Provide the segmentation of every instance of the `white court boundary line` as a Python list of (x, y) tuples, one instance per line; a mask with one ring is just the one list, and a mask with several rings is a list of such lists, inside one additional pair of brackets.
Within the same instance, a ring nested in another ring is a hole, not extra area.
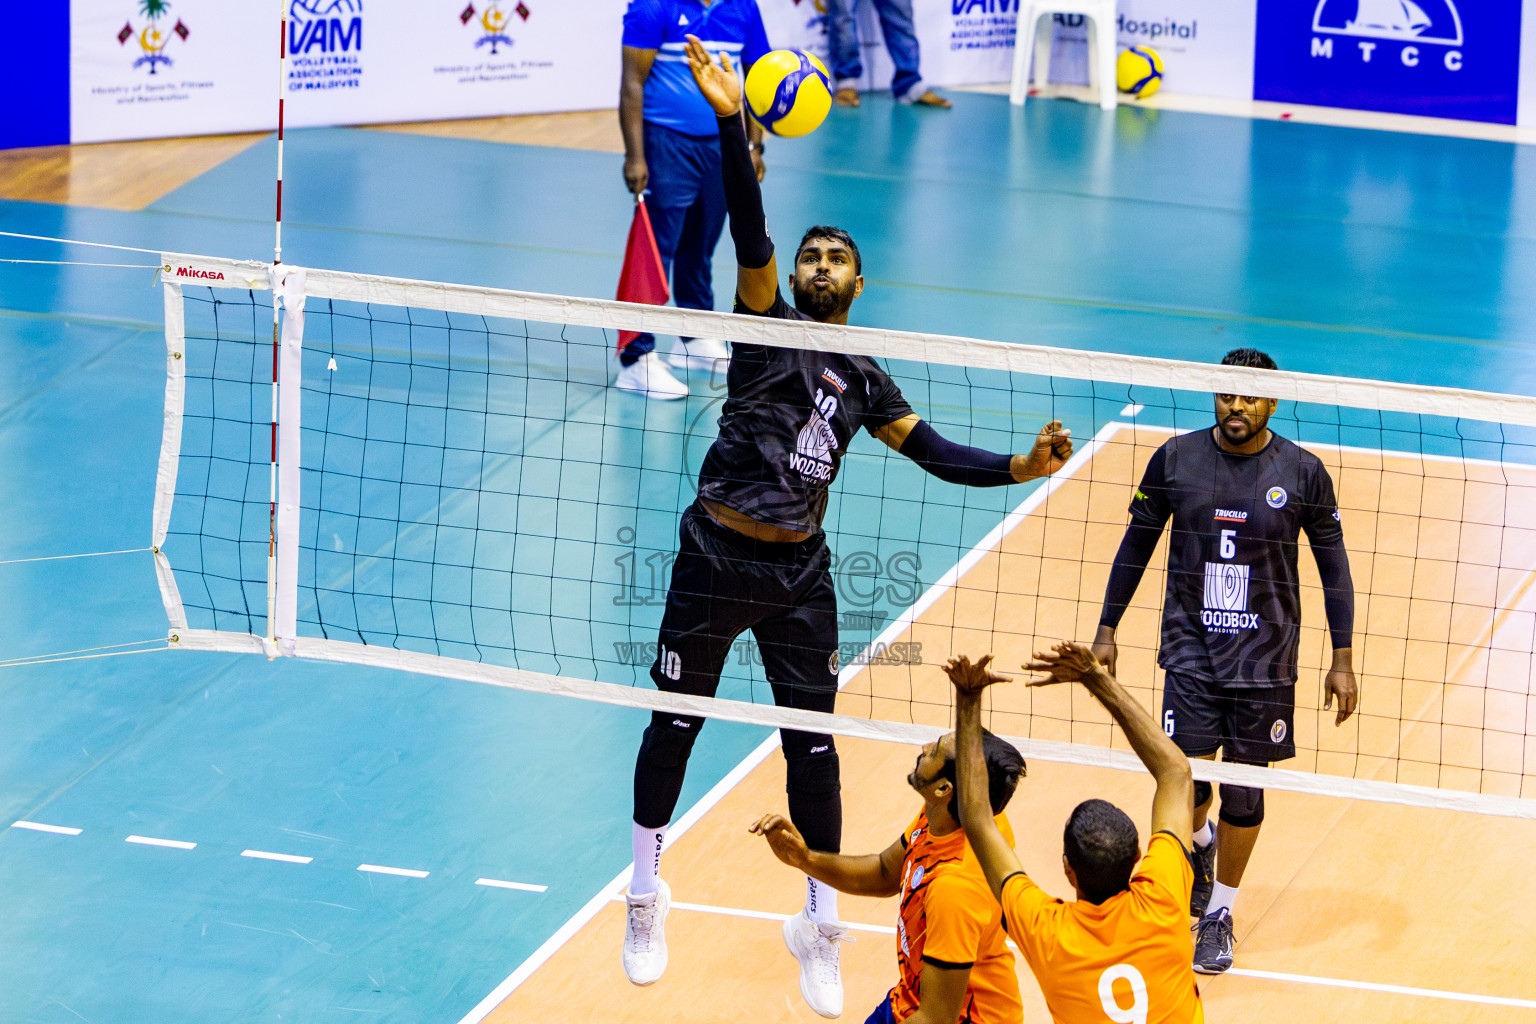
[[(1536, 1000), (1440, 990), (1373, 982), (1328, 978), (1234, 967), (1224, 973), (1229, 975), (1299, 984), (1341, 988), (1530, 1009), (1536, 1009)], [(726, 907), (677, 902), (671, 904), (673, 909), (758, 920), (783, 921), (794, 915)], [(896, 935), (895, 927), (850, 923), (846, 926), (855, 931), (880, 934)], [(622, 901), (622, 896), (613, 896), (614, 901)], [(1009, 948), (1017, 948), (1010, 938)]]
[[(1232, 968), (1225, 972), (1229, 975), (1290, 983), (1331, 987), (1521, 1008), (1536, 1009), (1536, 1000), (1448, 991), (1382, 983), (1320, 977), (1242, 968)], [(794, 915), (778, 913), (673, 901), (673, 909), (768, 921), (784, 921)], [(896, 935), (895, 927), (858, 923), (845, 923), (850, 930), (885, 935)], [(616, 902), (623, 902), (620, 894), (609, 898)], [(1010, 938), (1007, 944), (1017, 952), (1016, 946)]]
[[(626, 866), (528, 957), (505, 979), (462, 1018), (458, 1024), (478, 1024), (560, 949), (606, 905), (626, 882), (633, 870), (633, 862)], [(664, 851), (693, 826), (780, 744), (776, 733), (766, 739), (713, 787), (677, 821), (668, 828), (663, 844)]]

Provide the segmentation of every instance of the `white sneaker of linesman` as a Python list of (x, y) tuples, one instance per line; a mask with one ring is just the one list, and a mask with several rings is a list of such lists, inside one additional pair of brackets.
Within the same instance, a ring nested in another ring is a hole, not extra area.
[(637, 897), (626, 894), (627, 920), (622, 960), (626, 976), (635, 985), (650, 985), (661, 977), (667, 965), (668, 956), (664, 930), (664, 924), (670, 905), (670, 890), (665, 882), (657, 879), (657, 892)]
[(786, 945), (800, 963), (800, 986), (802, 994), (810, 1008), (822, 1017), (833, 1018), (841, 1015), (844, 1003), (839, 962), (839, 942), (852, 940), (847, 935), (848, 929), (840, 925), (817, 925), (802, 911), (784, 921), (783, 932)]
[(712, 338), (699, 338), (685, 339), (679, 338), (677, 343), (669, 355), (668, 361), (672, 367), (688, 370), (714, 371), (717, 366), (723, 369), (730, 358), (730, 351), (724, 341)]
[(617, 388), (641, 393), (650, 399), (667, 400), (684, 398), (690, 393), (687, 385), (676, 378), (663, 363), (659, 355), (653, 351), (643, 355), (634, 363), (628, 366), (622, 366), (615, 382)]

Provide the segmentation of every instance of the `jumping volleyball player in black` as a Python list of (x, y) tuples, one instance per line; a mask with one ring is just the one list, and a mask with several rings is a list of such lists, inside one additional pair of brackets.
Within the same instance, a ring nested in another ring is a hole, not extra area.
[[(1045, 425), (1028, 455), (996, 454), (951, 443), (913, 413), (890, 377), (870, 358), (736, 343), (718, 435), (701, 468), (697, 501), (684, 513), (652, 678), (663, 691), (713, 696), (730, 645), (744, 630), (752, 629), (777, 704), (829, 713), (834, 707), (838, 677), (836, 603), (822, 521), (843, 454), (860, 427), (944, 481), (975, 487), (1025, 482), (1057, 471), (1072, 454), (1070, 435), (1057, 421)], [(851, 304), (863, 288), (858, 248), (846, 231), (812, 226), (795, 252), (792, 308), (778, 291), (778, 271), (745, 134), (739, 80), (726, 55), (715, 64), (697, 38), (689, 36), (688, 56), (696, 81), (719, 118), (722, 171), (738, 270), (735, 313), (845, 325)], [(634, 860), (623, 961), (627, 976), (636, 984), (652, 984), (667, 965), (663, 921), (670, 901), (667, 887), (658, 877), (660, 851), (702, 718), (656, 713), (642, 740), (635, 771)], [(839, 852), (842, 821), (838, 756), (831, 735), (782, 730), (790, 817), (812, 850)], [(843, 1005), (836, 944), (846, 931), (837, 919), (835, 890), (809, 879), (806, 909), (785, 923), (785, 940), (801, 964), (801, 990), (811, 1007), (823, 1016), (838, 1016)]]
[[(1293, 725), (1300, 615), (1297, 536), (1306, 531), (1319, 571), (1333, 650), (1332, 665), (1324, 680), (1325, 710), (1338, 697), (1337, 726), (1355, 711), (1357, 690), (1352, 664), (1353, 588), (1333, 483), (1320, 459), (1267, 428), (1276, 400), (1217, 393), (1215, 426), (1171, 438), (1152, 457), (1130, 507), (1131, 521), (1112, 566), (1094, 652), (1114, 673), (1115, 631), (1167, 523), (1172, 520), (1158, 664), (1165, 670), (1164, 729), (1188, 757), (1213, 758), (1220, 749), (1228, 762), (1260, 766), (1295, 756)], [(1214, 798), (1209, 782), (1195, 782), (1193, 917), (1199, 917), (1193, 969), (1216, 974), (1231, 968), (1233, 955), (1232, 905), (1264, 817), (1263, 789), (1221, 784), (1220, 826), (1213, 832), (1208, 816)], [(1223, 365), (1277, 369), (1270, 357), (1253, 349), (1236, 349), (1223, 358)]]

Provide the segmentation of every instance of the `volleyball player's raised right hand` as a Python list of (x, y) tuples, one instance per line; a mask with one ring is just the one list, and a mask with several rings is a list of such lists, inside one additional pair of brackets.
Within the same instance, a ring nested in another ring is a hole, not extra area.
[(686, 51), (691, 71), (702, 94), (718, 116), (725, 117), (735, 114), (742, 108), (742, 85), (729, 54), (721, 52), (718, 63), (712, 58), (697, 36), (687, 35)]
[(992, 654), (986, 654), (973, 664), (966, 655), (958, 655), (950, 660), (942, 667), (958, 694), (969, 697), (978, 696), (987, 686), (1008, 681), (1011, 677), (993, 672), (988, 667), (993, 659)]

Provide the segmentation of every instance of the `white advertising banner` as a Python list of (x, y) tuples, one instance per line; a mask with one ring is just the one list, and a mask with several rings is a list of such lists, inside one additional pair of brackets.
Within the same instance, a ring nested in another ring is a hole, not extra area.
[(1536, 0), (1524, 0), (1522, 7), (1520, 66), (1518, 93), (1518, 125), (1523, 128), (1536, 126)]
[[(913, 0), (913, 17), (920, 50), (920, 70), (926, 83), (933, 85), (961, 85), (994, 83), (1009, 80), (1017, 15), (1016, 0)], [(828, 54), (826, 0), (758, 0), (770, 43), (776, 48), (805, 49), (822, 59), (834, 73)], [(872, 0), (858, 0), (856, 10), (862, 70), (862, 89), (889, 89), (895, 69), (883, 45), (877, 14)]]
[(1162, 87), (1170, 92), (1233, 99), (1252, 99), (1256, 20), (1256, 0), (1118, 0), (1118, 42), (1120, 47), (1147, 46), (1156, 51), (1164, 62), (1165, 76)]
[(328, 0), (290, 0), (289, 116), (295, 125), (358, 124), (609, 108), (617, 105), (623, 0), (366, 0)]
[[(1256, 0), (1119, 0), (1116, 30), (1119, 47), (1152, 46), (1164, 59), (1168, 91), (1229, 98), (1251, 99)], [(913, 16), (918, 37), (923, 78), (932, 85), (963, 85), (1007, 82), (1010, 77), (1019, 0), (913, 0)], [(777, 47), (808, 49), (825, 59), (827, 50), (825, 0), (759, 0), (771, 42)], [(1087, 81), (1086, 22), (1081, 15), (1057, 15), (1052, 57), (1054, 81), (1080, 84)], [(889, 88), (893, 68), (884, 48), (872, 0), (859, 0), (857, 10), (865, 88)]]
[[(289, 126), (345, 125), (608, 108), (617, 105), (620, 39), (625, 0), (287, 0), (289, 50), (286, 119)], [(263, 0), (72, 0), (71, 136), (77, 142), (268, 130), (276, 127), (279, 4)]]
[(247, 0), (174, 0), (71, 0), (71, 139), (74, 143), (261, 130), (275, 126), (278, 65), (277, 4)]
[[(343, 125), (608, 108), (617, 101), (621, 23), (627, 0), (287, 0), (289, 54), (287, 120), (293, 126)], [(261, 130), (275, 127), (278, 3), (262, 0), (72, 0), (71, 138), (77, 142)], [(1252, 96), (1256, 0), (1119, 0), (1119, 45), (1151, 45), (1165, 58), (1168, 91), (1237, 98)], [(1007, 82), (1010, 75), (1018, 0), (913, 0), (924, 79), (935, 86)], [(758, 0), (773, 46), (827, 54), (826, 0)], [(858, 0), (863, 87), (888, 88), (893, 74), (873, 0)], [(1057, 16), (1052, 78), (1070, 82), (1086, 78), (1085, 28), (1081, 16)]]

